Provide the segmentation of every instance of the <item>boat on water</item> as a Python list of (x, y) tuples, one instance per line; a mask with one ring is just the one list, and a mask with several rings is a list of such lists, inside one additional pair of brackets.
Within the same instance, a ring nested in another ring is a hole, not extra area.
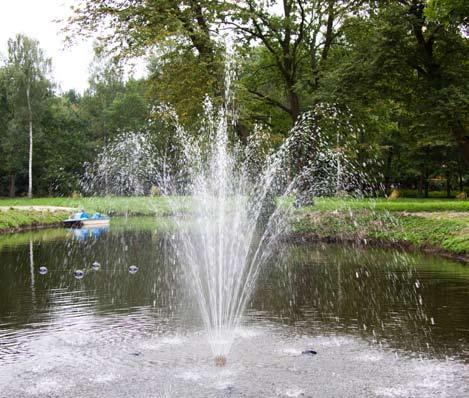
[(84, 211), (80, 211), (82, 212), (75, 213), (72, 217), (68, 219), (63, 221), (64, 226), (73, 228), (92, 227), (103, 227), (109, 225), (110, 219), (109, 217), (100, 213), (95, 213), (91, 216)]

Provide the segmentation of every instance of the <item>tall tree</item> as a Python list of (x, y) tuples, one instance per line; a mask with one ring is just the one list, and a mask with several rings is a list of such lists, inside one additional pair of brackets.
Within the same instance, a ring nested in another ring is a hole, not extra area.
[(32, 197), (33, 191), (33, 132), (34, 122), (39, 116), (39, 108), (41, 103), (47, 94), (50, 84), (46, 76), (50, 72), (51, 64), (50, 59), (46, 58), (37, 41), (26, 36), (19, 34), (15, 38), (8, 41), (8, 51), (7, 68), (9, 100), (13, 104), (15, 111), (15, 118), (18, 124), (22, 125), (26, 123), (28, 132), (28, 197)]
[[(345, 34), (332, 57), (328, 75), (323, 82), (322, 92), (333, 96), (336, 101), (345, 102), (353, 108), (367, 109), (369, 115), (395, 125), (400, 131), (407, 130), (414, 155), (426, 157), (427, 170), (435, 170), (430, 161), (433, 153), (444, 151), (435, 147), (455, 146), (469, 165), (468, 111), (469, 107), (468, 86), (469, 82), (468, 43), (457, 26), (433, 22), (425, 17), (426, 2), (422, 0), (401, 0), (397, 2), (383, 1), (373, 13), (349, 18), (344, 27)], [(389, 143), (390, 135), (382, 141)], [(444, 150), (447, 154), (455, 152)], [(424, 176), (429, 174), (422, 170)]]
[[(224, 23), (234, 28), (237, 33), (248, 46), (260, 44), (266, 53), (262, 58), (263, 62), (257, 66), (262, 69), (275, 69), (279, 80), (284, 88), (284, 95), (279, 99), (264, 90), (259, 85), (249, 87), (248, 91), (256, 98), (287, 113), (293, 123), (297, 119), (300, 113), (312, 105), (314, 93), (317, 88), (332, 47), (337, 41), (341, 33), (341, 29), (344, 18), (351, 13), (360, 11), (363, 1), (323, 0), (287, 0), (265, 1), (245, 0), (234, 3), (231, 9), (225, 13)], [(304, 102), (304, 92), (309, 94), (309, 101)]]

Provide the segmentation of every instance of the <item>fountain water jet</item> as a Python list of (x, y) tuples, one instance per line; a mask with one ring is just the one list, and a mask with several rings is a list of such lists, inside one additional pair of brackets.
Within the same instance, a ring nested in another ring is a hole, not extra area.
[[(174, 213), (179, 215), (175, 219), (177, 226), (172, 242), (177, 257), (186, 272), (187, 279), (197, 302), (217, 366), (224, 366), (246, 307), (253, 291), (259, 272), (275, 250), (275, 244), (279, 236), (289, 228), (294, 209), (294, 197), (311, 198), (318, 193), (334, 193), (337, 189), (337, 170), (340, 166), (343, 189), (351, 189), (354, 179), (360, 179), (358, 173), (347, 173), (347, 162), (341, 153), (334, 152), (322, 136), (320, 129), (315, 127), (316, 115), (311, 112), (303, 115), (281, 147), (275, 152), (262, 157), (262, 130), (256, 130), (246, 146), (241, 144), (234, 133), (235, 112), (230, 108), (231, 104), (229, 88), (232, 76), (228, 70), (226, 104), (217, 110), (208, 98), (205, 102), (201, 131), (196, 135), (187, 133), (178, 122), (177, 115), (169, 108), (160, 109), (172, 123), (181, 155), (178, 165), (166, 165), (159, 177), (160, 186), (167, 196)], [(191, 210), (188, 215), (181, 215), (181, 191), (190, 198), (187, 205)], [(180, 180), (185, 182), (182, 190)]]
[[(274, 152), (268, 152), (268, 133), (256, 127), (245, 145), (235, 135), (236, 114), (230, 88), (234, 73), (229, 61), (226, 69), (224, 105), (220, 108), (214, 107), (210, 99), (206, 99), (198, 133), (188, 133), (179, 122), (177, 115), (170, 107), (162, 106), (157, 111), (174, 130), (172, 148), (165, 148), (165, 156), (158, 156), (147, 133), (123, 133), (105, 147), (95, 163), (88, 165), (82, 183), (86, 192), (126, 195), (147, 195), (155, 185), (166, 196), (173, 212), (176, 225), (172, 246), (196, 299), (217, 366), (224, 366), (244, 311), (248, 304), (260, 271), (275, 250), (275, 242), (290, 226), (296, 207), (312, 203), (315, 196), (328, 196), (362, 189), (363, 174), (339, 147), (341, 136), (345, 136), (343, 130), (353, 130), (347, 121), (343, 126), (333, 123), (339, 111), (333, 106), (317, 105), (313, 110), (302, 115), (282, 145)], [(325, 123), (342, 132), (330, 136), (320, 127)], [(171, 153), (171, 160), (166, 162), (166, 153)], [(181, 211), (181, 207), (189, 207), (189, 212)]]

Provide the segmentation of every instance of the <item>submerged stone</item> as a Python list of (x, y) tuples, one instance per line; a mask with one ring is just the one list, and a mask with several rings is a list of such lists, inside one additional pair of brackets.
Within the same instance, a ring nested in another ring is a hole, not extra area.
[(40, 266), (38, 272), (39, 270), (39, 274), (43, 275), (47, 274), (48, 270), (47, 267), (43, 266)]
[(226, 365), (226, 361), (227, 361), (226, 357), (223, 355), (219, 355), (215, 356), (215, 365), (218, 367), (222, 367)]
[(83, 272), (85, 271), (81, 270), (77, 269), (79, 270), (75, 270), (73, 274), (76, 279), (81, 279), (83, 278), (85, 273)]

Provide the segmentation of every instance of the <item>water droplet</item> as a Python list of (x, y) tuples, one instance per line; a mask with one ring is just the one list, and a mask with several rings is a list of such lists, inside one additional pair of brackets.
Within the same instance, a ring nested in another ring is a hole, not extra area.
[(83, 278), (85, 273), (83, 272), (85, 271), (81, 270), (77, 269), (79, 270), (75, 270), (73, 274), (76, 279), (81, 279)]
[(43, 275), (47, 274), (48, 270), (47, 267), (43, 266), (40, 266), (38, 272), (39, 270), (39, 274)]
[(130, 265), (128, 269), (129, 273), (134, 274), (138, 271), (139, 268), (137, 266), (133, 265)]
[(93, 270), (97, 271), (98, 270), (100, 269), (101, 265), (99, 262), (95, 261), (96, 262), (93, 262), (92, 266)]

